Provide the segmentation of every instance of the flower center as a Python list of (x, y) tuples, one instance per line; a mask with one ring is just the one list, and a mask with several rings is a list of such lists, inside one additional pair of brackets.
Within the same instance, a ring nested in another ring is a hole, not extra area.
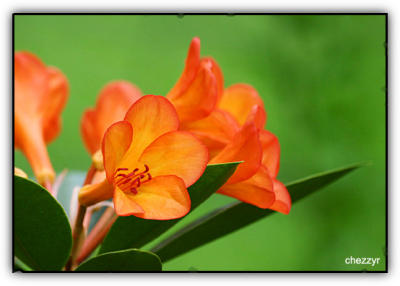
[(135, 168), (131, 173), (128, 168), (119, 168), (115, 171), (114, 176), (114, 184), (120, 188), (123, 192), (128, 193), (137, 194), (137, 189), (143, 184), (153, 179), (149, 171), (149, 167), (144, 163), (144, 171), (139, 172), (139, 168)]

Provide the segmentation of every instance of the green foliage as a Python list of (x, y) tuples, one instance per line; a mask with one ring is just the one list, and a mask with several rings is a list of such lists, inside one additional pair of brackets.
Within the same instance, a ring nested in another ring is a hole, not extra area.
[(50, 271), (59, 270), (64, 266), (67, 260), (71, 249), (72, 243), (71, 229), (66, 215), (63, 209), (57, 201), (51, 196), (49, 192), (34, 182), (14, 175), (14, 253), (23, 263), (34, 270)]
[[(132, 216), (127, 217), (119, 217), (113, 225), (101, 246), (100, 253), (102, 253), (135, 247), (138, 248), (153, 240), (177, 223), (181, 219), (164, 221), (152, 220), (146, 220)], [(194, 184), (188, 188), (191, 199), (191, 210), (193, 210), (202, 203), (224, 184), (233, 173), (239, 163), (227, 163), (225, 164), (212, 164), (208, 165), (202, 177)]]
[[(184, 227), (176, 233), (151, 250), (159, 255), (163, 262), (167, 261), (179, 255), (230, 233), (277, 212), (270, 210), (264, 210), (248, 204), (239, 202), (235, 202), (214, 211), (200, 218), (194, 222)], [(293, 204), (305, 197), (317, 191), (340, 178), (346, 174), (362, 166), (362, 164), (356, 164), (351, 166), (317, 174), (294, 182), (286, 186), (290, 193)]]
[(136, 249), (127, 249), (129, 250), (118, 251), (105, 253), (88, 260), (80, 265), (75, 271), (79, 271), (86, 272), (84, 271), (107, 272), (111, 271), (116, 272), (127, 272), (134, 271), (132, 272), (161, 271), (162, 269), (162, 265), (160, 260), (158, 256), (153, 253)]

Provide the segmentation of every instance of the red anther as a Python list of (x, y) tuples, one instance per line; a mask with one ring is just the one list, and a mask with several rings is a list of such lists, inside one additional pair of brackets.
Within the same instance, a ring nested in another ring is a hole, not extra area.
[(140, 178), (139, 177), (135, 179), (132, 183), (132, 184), (136, 183), (136, 187), (139, 187), (141, 183)]
[[(120, 173), (120, 171), (129, 171), (129, 169), (127, 168), (117, 168), (114, 174), (114, 180), (115, 178), (114, 184), (116, 185), (122, 190), (126, 192), (130, 192), (134, 194), (137, 194), (137, 188), (141, 186), (143, 183), (147, 182), (152, 179), (152, 177), (150, 173), (148, 173), (150, 168), (149, 169), (148, 165), (144, 164), (144, 166), (145, 170), (141, 172), (136, 174), (139, 170), (139, 168), (135, 168), (132, 172), (128, 173)], [(143, 180), (146, 176), (147, 173), (147, 179)]]
[(124, 177), (126, 178), (128, 175), (126, 174), (119, 173), (121, 174), (118, 174), (114, 177), (121, 177), (119, 176)]

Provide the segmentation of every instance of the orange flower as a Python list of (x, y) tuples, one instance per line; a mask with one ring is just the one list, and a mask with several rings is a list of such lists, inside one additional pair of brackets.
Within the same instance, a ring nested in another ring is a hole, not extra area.
[(55, 177), (55, 174), (46, 149), (46, 144), (52, 141), (59, 133), (61, 129), (61, 119), (60, 114), (66, 102), (68, 95), (68, 84), (64, 75), (57, 69), (53, 67), (46, 67), (39, 58), (32, 54), (27, 52), (15, 52), (14, 64), (15, 114), (14, 119), (15, 147), (21, 150), (27, 158), (39, 183), (49, 188)]
[[(263, 103), (257, 92), (252, 86), (245, 84), (236, 84), (224, 90), (222, 72), (215, 61), (211, 59), (214, 69), (210, 69), (216, 80), (217, 90), (217, 95), (214, 108), (206, 116), (184, 120), (180, 129), (190, 131), (208, 147), (210, 154), (210, 163), (222, 163), (234, 161), (244, 161), (239, 166), (234, 174), (218, 192), (257, 206), (261, 208), (270, 208), (285, 213), (289, 212), (291, 205), (290, 197), (284, 185), (276, 180), (279, 167), (280, 146), (277, 138), (271, 133), (265, 130), (266, 114)], [(190, 78), (191, 71), (196, 70), (199, 60), (199, 41), (196, 37), (191, 44), (186, 62), (186, 66), (182, 76), (177, 85), (184, 85), (185, 78)], [(191, 98), (189, 94), (182, 94), (180, 100), (190, 102)], [(197, 105), (195, 102), (190, 113), (197, 114)], [(203, 92), (204, 96), (201, 101), (207, 102), (206, 96), (213, 92)], [(173, 101), (179, 114), (182, 107)], [(216, 98), (210, 97), (209, 102)]]
[(223, 87), (223, 78), (221, 70), (215, 61), (211, 58), (200, 58), (200, 38), (194, 38), (191, 42), (184, 70), (181, 76), (175, 85), (166, 96), (175, 106), (181, 122), (185, 122), (197, 120), (208, 116), (214, 109), (219, 97), (222, 95)]
[(182, 217), (190, 211), (190, 199), (186, 188), (191, 185), (203, 174), (208, 161), (208, 155), (207, 148), (190, 133), (183, 131), (178, 131), (179, 123), (178, 116), (174, 107), (166, 98), (160, 96), (148, 95), (136, 101), (128, 111), (123, 121), (116, 122), (107, 129), (102, 142), (102, 149), (106, 179), (98, 184), (88, 185), (82, 188), (79, 195), (80, 204), (87, 206), (113, 197), (115, 212), (121, 216), (132, 215), (147, 219), (167, 220)]
[[(289, 213), (291, 206), (291, 201), (290, 196), (285, 186), (276, 179), (279, 169), (280, 147), (277, 137), (267, 130), (260, 129), (265, 123), (265, 112), (261, 106), (256, 104), (249, 110), (244, 108), (239, 112), (237, 117), (239, 120), (243, 113), (247, 113), (247, 119), (244, 124), (231, 140), (209, 163), (220, 163), (232, 161), (245, 161), (238, 168), (234, 174), (218, 191), (218, 193), (233, 197), (261, 208), (267, 208), (275, 210), (285, 214)], [(235, 104), (237, 104), (235, 98), (231, 98), (232, 104), (230, 108), (234, 109)], [(241, 98), (237, 98), (236, 100), (240, 102)]]
[(123, 119), (127, 111), (132, 104), (142, 96), (141, 92), (137, 87), (130, 83), (125, 81), (116, 81), (108, 84), (102, 89), (97, 99), (96, 106), (93, 108), (86, 109), (81, 120), (81, 134), (85, 145), (90, 154), (94, 155), (94, 154), (101, 149), (101, 144), (104, 133), (111, 124)]

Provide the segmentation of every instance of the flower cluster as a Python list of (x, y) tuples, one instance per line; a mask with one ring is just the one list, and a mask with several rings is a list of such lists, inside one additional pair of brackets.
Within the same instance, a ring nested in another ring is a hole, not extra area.
[[(291, 207), (290, 196), (284, 185), (277, 180), (280, 156), (280, 146), (276, 136), (264, 128), (267, 116), (262, 99), (252, 86), (245, 84), (235, 84), (225, 89), (222, 70), (213, 58), (200, 56), (200, 39), (194, 38), (190, 45), (183, 73), (166, 96), (143, 95), (137, 87), (126, 81), (109, 82), (100, 93), (95, 107), (84, 111), (81, 122), (81, 132), (84, 143), (92, 158), (93, 163), (83, 186), (79, 192), (79, 202), (81, 206), (87, 207), (105, 200), (113, 199), (115, 213), (120, 216), (133, 215), (145, 219), (166, 220), (182, 217), (190, 211), (191, 202), (187, 189), (200, 178), (208, 164), (234, 162), (242, 162), (218, 192), (264, 209), (268, 208), (288, 215)], [(46, 150), (46, 144), (55, 138), (60, 130), (60, 114), (68, 96), (68, 84), (64, 75), (54, 68), (47, 67), (34, 55), (24, 52), (15, 53), (15, 144), (28, 158), (38, 182), (50, 190), (55, 175)]]

